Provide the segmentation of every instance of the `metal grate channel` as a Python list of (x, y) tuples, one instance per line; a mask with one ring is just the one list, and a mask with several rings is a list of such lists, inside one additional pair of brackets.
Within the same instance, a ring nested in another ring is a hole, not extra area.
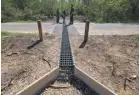
[(69, 39), (68, 30), (67, 32), (67, 27), (63, 25), (62, 39), (61, 48), (60, 61), (60, 66), (74, 66), (72, 55), (71, 50)]
[(59, 75), (57, 79), (58, 81), (65, 82), (69, 81), (72, 77), (74, 72), (74, 64), (71, 50), (69, 38), (68, 31), (67, 32), (67, 27), (63, 25), (62, 37), (61, 46), (61, 50), (59, 64), (60, 68)]

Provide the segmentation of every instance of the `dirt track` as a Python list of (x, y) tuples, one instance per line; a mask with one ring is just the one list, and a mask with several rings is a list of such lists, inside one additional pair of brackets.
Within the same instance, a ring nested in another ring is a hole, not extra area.
[[(134, 91), (137, 94), (135, 95), (139, 95), (139, 38), (137, 38), (134, 36), (89, 36), (89, 39), (85, 46), (83, 47), (84, 43), (81, 42), (84, 41), (83, 40), (83, 36), (71, 36), (71, 40), (72, 48), (74, 54), (75, 62), (76, 60), (76, 65), (81, 69), (100, 82), (112, 90), (117, 93), (118, 92), (123, 88), (124, 84), (124, 80), (126, 77), (130, 77), (134, 75), (137, 75), (137, 78), (131, 82), (127, 82), (127, 89)], [(78, 47), (82, 47), (81, 49)], [(82, 43), (82, 46), (81, 46), (81, 43)]]
[(1, 38), (2, 42), (2, 55), (1, 71), (2, 83), (2, 94), (5, 95), (14, 95), (19, 91), (33, 82), (42, 76), (46, 73), (53, 69), (54, 67), (58, 66), (58, 60), (60, 44), (60, 38), (57, 36), (53, 35), (49, 35), (45, 34), (44, 36), (44, 40), (45, 41), (41, 42), (30, 49), (27, 49), (27, 47), (34, 44), (38, 38), (36, 35), (27, 35), (27, 34), (25, 35), (16, 36), (10, 37), (3, 37)]

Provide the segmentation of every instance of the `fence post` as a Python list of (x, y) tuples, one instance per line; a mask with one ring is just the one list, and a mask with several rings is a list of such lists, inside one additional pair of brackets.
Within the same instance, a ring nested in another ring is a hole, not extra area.
[(84, 42), (87, 42), (88, 38), (89, 26), (89, 20), (86, 20), (85, 31), (84, 38)]
[(43, 41), (43, 34), (42, 29), (42, 25), (40, 20), (37, 21), (39, 33), (40, 41)]

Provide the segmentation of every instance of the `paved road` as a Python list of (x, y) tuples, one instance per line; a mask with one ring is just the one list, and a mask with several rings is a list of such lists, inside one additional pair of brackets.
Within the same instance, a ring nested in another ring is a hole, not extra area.
[[(37, 23), (2, 23), (1, 25), (1, 29), (2, 31), (15, 32), (27, 32), (25, 33), (30, 32), (38, 32), (38, 28)], [(49, 23), (42, 23), (42, 27), (44, 32), (52, 33), (55, 26), (55, 24)]]
[[(123, 24), (119, 23), (115, 24), (111, 23), (102, 24), (90, 23), (89, 35), (125, 35), (138, 34), (139, 36), (139, 24)], [(37, 32), (38, 34), (38, 30), (37, 23), (2, 23), (1, 25), (1, 29), (2, 31), (21, 32)], [(43, 31), (46, 32), (50, 33), (61, 34), (63, 27), (62, 29), (62, 24), (45, 23), (42, 23)], [(73, 25), (68, 26), (68, 30), (70, 33), (68, 34), (75, 35), (84, 35), (85, 25), (85, 23), (81, 23), (77, 22)]]
[[(137, 35), (135, 34), (139, 35), (139, 24), (127, 24), (115, 23), (117, 24), (113, 23), (108, 23), (100, 24), (94, 23), (90, 23), (89, 34), (90, 35), (130, 35), (134, 34)], [(75, 23), (74, 25), (78, 31), (79, 33), (79, 35), (84, 35), (85, 25), (85, 23)]]
[[(67, 24), (67, 27), (69, 35), (79, 35), (78, 31), (77, 30), (74, 25), (70, 25), (69, 27)], [(56, 25), (55, 26), (55, 27), (53, 31), (53, 33), (60, 35), (62, 35), (63, 25), (64, 24), (58, 24)]]

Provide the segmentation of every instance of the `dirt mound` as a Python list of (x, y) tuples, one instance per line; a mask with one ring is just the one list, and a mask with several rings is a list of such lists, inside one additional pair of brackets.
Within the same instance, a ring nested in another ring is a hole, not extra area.
[(14, 95), (19, 91), (21, 90), (26, 86), (30, 84), (51, 70), (58, 65), (58, 60), (60, 44), (60, 37), (53, 35), (44, 35), (44, 40), (43, 42), (39, 42), (38, 40), (38, 36), (36, 35), (27, 35), (28, 34), (24, 35), (12, 36), (7, 37), (3, 37), (1, 38), (2, 42), (2, 55), (1, 71), (2, 83), (2, 94), (5, 95)]
[[(132, 91), (136, 92), (136, 95), (139, 95), (139, 40), (134, 36), (89, 36), (89, 39), (87, 43), (83, 43), (82, 44), (83, 39), (83, 36), (72, 36), (71, 38), (71, 42), (74, 55), (76, 63), (77, 66), (90, 75), (97, 80), (102, 83), (109, 88), (115, 92), (117, 92), (122, 88), (124, 87), (124, 82), (125, 78), (128, 78), (134, 75), (138, 76), (137, 77), (136, 79), (131, 82), (127, 81), (127, 85), (126, 88), (129, 89), (134, 90)], [(83, 48), (83, 44), (85, 45)], [(82, 45), (82, 47), (81, 48), (81, 43)]]

